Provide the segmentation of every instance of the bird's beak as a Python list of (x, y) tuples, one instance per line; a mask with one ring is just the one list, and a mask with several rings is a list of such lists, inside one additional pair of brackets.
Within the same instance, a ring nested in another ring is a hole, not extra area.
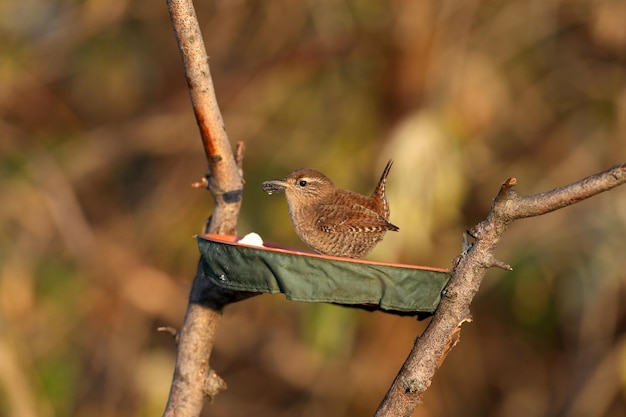
[(272, 181), (267, 181), (262, 184), (262, 188), (266, 193), (270, 195), (275, 192), (279, 192), (284, 191), (287, 186), (287, 183), (283, 180), (270, 180)]

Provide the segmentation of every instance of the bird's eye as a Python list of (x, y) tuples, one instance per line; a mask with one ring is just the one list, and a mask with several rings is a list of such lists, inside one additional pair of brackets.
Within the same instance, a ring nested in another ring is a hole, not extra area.
[(305, 180), (300, 180), (298, 183), (299, 186), (301, 187), (305, 187), (307, 185), (307, 181)]

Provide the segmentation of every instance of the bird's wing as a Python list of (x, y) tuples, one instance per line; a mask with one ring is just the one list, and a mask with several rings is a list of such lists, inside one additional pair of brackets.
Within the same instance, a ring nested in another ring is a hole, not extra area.
[(374, 211), (358, 204), (353, 204), (348, 211), (344, 205), (323, 205), (315, 208), (319, 216), (315, 226), (324, 232), (331, 233), (362, 232), (362, 233), (388, 231), (389, 230), (398, 230), (398, 228), (384, 219), (383, 217)]

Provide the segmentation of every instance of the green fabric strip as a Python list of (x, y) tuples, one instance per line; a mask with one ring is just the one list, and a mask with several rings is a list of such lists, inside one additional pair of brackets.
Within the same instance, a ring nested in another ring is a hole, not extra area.
[(266, 293), (284, 293), (287, 298), (294, 301), (335, 303), (350, 305), (366, 304), (378, 306), (382, 309), (404, 312), (422, 312), (433, 313), (439, 303), (441, 293), (449, 279), (449, 273), (411, 267), (372, 264), (365, 261), (355, 262), (322, 258), (302, 253), (280, 251), (212, 241), (198, 236), (198, 242), (203, 260), (202, 270), (206, 278), (211, 280), (218, 286), (233, 290)]

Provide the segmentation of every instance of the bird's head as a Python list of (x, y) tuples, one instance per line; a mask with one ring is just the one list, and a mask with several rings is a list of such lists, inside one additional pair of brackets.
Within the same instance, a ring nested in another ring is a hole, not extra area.
[(290, 204), (294, 203), (309, 204), (333, 192), (335, 187), (332, 181), (322, 173), (311, 169), (300, 169), (291, 173), (282, 180), (273, 180), (264, 182), (262, 185), (263, 190), (269, 194), (284, 191), (286, 195), (287, 200)]

